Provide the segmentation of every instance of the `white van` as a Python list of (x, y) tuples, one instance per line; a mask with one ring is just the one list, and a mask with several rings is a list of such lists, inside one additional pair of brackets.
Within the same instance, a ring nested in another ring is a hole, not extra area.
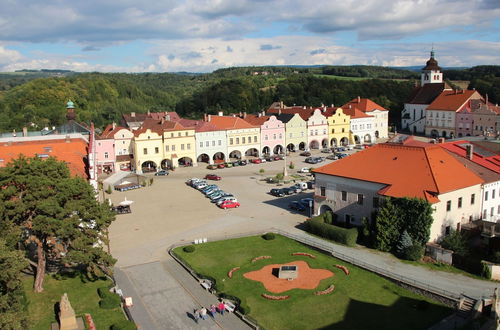
[(298, 182), (294, 184), (296, 185), (295, 186), (299, 187), (302, 190), (307, 190), (308, 188), (307, 183), (305, 182)]

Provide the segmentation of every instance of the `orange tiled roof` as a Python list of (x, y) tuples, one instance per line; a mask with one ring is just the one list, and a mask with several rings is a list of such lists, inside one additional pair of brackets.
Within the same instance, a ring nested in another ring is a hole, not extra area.
[(477, 93), (477, 91), (471, 90), (463, 90), (459, 91), (453, 90), (452, 91), (444, 90), (425, 110), (436, 110), (453, 111), (457, 111), (461, 109), (465, 103), (469, 101), (472, 96)]
[(147, 118), (142, 124), (140, 128), (134, 131), (134, 136), (138, 136), (143, 133), (148, 129), (162, 136), (164, 131), (174, 131), (190, 129), (194, 129), (194, 127), (186, 127), (178, 122), (162, 120), (156, 120), (151, 118)]
[(369, 115), (368, 115), (355, 107), (350, 107), (352, 108), (346, 107), (348, 108), (342, 108), (344, 113), (344, 114), (349, 115), (351, 119), (365, 118), (374, 117)]
[(66, 162), (71, 173), (73, 175), (88, 179), (88, 175), (86, 169), (86, 164), (85, 159), (88, 155), (88, 144), (84, 139), (72, 138), (74, 139), (42, 140), (35, 141), (9, 142), (0, 144), (0, 159), (4, 161), (0, 161), (0, 168), (5, 166), (14, 159), (18, 158), (22, 154), (28, 157), (32, 157), (36, 156), (47, 157), (51, 156), (57, 158), (58, 160)]
[(253, 125), (246, 121), (238, 117), (228, 116), (221, 116), (211, 115), (209, 123), (213, 124), (217, 129), (222, 130), (244, 129), (251, 128), (255, 128), (259, 126)]
[(363, 112), (370, 112), (376, 110), (389, 111), (376, 103), (367, 98), (359, 98), (359, 97), (352, 100), (340, 107), (344, 109), (349, 107), (349, 105), (358, 109)]
[(432, 203), (439, 202), (438, 195), (447, 192), (479, 184), (484, 181), (470, 171), (438, 145), (420, 146), (408, 146), (389, 144), (380, 144), (314, 170), (314, 172), (324, 174), (384, 184), (386, 186), (378, 192), (382, 195), (394, 197), (413, 197), (425, 199)]
[(256, 126), (262, 126), (265, 122), (269, 120), (270, 116), (264, 116), (250, 115), (246, 115), (246, 116), (242, 118), (249, 123)]
[(120, 130), (123, 129), (127, 129), (123, 127), (116, 125), (114, 129), (112, 124), (108, 124), (100, 136), (99, 136), (95, 138), (99, 140), (102, 139), (113, 139), (115, 134)]

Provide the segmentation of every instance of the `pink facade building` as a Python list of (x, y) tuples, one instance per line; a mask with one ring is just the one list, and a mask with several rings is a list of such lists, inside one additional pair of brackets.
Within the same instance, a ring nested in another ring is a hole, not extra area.
[(455, 128), (456, 136), (461, 137), (468, 136), (472, 136), (473, 126), (473, 115), (470, 106), (470, 102), (469, 102), (456, 112), (455, 118), (455, 122), (456, 126)]
[(249, 115), (243, 114), (243, 119), (251, 124), (255, 126), (260, 126), (262, 154), (280, 154), (284, 152), (285, 140), (285, 124), (281, 121), (277, 119), (275, 115), (266, 116), (262, 114), (256, 115)]
[(114, 124), (112, 125), (108, 125), (100, 136), (96, 136), (95, 147), (95, 165), (97, 169), (97, 174), (106, 173), (111, 173), (115, 171), (115, 141), (113, 132)]

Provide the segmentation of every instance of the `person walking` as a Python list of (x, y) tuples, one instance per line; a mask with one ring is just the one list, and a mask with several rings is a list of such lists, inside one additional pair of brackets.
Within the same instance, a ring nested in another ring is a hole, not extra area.
[(218, 306), (219, 310), (219, 312), (222, 314), (220, 315), (224, 315), (225, 307), (225, 305), (223, 301), (221, 299), (221, 301)]
[(197, 324), (198, 322), (198, 321), (200, 318), (200, 310), (196, 309), (194, 311), (194, 319)]
[(215, 316), (217, 312), (216, 306), (212, 304), (210, 307), (210, 312), (212, 317), (215, 318)]
[(207, 309), (204, 307), (202, 307), (200, 311), (200, 315), (203, 320), (206, 320), (207, 318)]

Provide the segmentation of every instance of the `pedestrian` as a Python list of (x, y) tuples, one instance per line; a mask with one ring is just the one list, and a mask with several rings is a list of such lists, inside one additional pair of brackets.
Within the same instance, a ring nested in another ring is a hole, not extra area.
[(210, 311), (213, 318), (215, 318), (215, 316), (217, 312), (216, 306), (212, 304), (210, 307)]
[(221, 301), (218, 306), (219, 310), (219, 311), (221, 314), (222, 316), (224, 313), (225, 309), (225, 305), (223, 301), (221, 299)]
[(207, 318), (207, 309), (204, 307), (202, 307), (200, 311), (200, 315), (203, 320), (206, 320)]
[(197, 324), (200, 317), (200, 310), (196, 309), (194, 311), (194, 319)]

